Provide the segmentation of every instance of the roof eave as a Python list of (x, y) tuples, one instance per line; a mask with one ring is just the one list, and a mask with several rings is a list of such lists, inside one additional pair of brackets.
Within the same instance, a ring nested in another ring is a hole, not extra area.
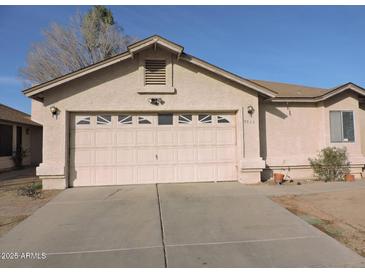
[(103, 68), (127, 59), (132, 58), (134, 54), (150, 46), (157, 45), (164, 47), (177, 54), (179, 58), (183, 58), (188, 61), (207, 70), (215, 73), (254, 90), (270, 98), (276, 97), (277, 93), (261, 85), (260, 85), (217, 67), (195, 57), (183, 53), (184, 48), (161, 37), (156, 35), (138, 42), (129, 46), (127, 51), (119, 55), (84, 68), (41, 84), (30, 88), (23, 91), (25, 96), (32, 97), (40, 93), (63, 84), (67, 82)]
[(365, 96), (365, 89), (353, 83), (350, 82), (337, 87), (330, 90), (326, 93), (322, 95), (314, 97), (278, 97), (270, 99), (271, 102), (296, 102), (315, 103), (324, 101), (330, 98), (347, 90), (351, 90), (361, 95)]
[(31, 120), (29, 121), (17, 121), (5, 119), (0, 119), (0, 122), (12, 124), (24, 125), (25, 126), (42, 127), (42, 125), (38, 123)]
[(211, 64), (207, 63), (207, 62), (193, 56), (187, 54), (183, 54), (180, 58), (193, 64), (203, 68), (209, 71), (222, 76), (230, 80), (250, 88), (260, 93), (269, 97), (269, 98), (273, 98), (278, 94), (273, 91), (269, 89), (259, 85), (253, 82), (231, 73)]
[(23, 91), (23, 94), (27, 96), (27, 97), (31, 97), (44, 91), (57, 86), (87, 74), (101, 69), (132, 57), (128, 51), (112, 58), (108, 59), (79, 70), (54, 79), (36, 86), (30, 88)]

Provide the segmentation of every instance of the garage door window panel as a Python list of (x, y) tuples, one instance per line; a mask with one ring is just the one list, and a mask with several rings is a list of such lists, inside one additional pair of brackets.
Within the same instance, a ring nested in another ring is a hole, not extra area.
[(158, 114), (158, 125), (173, 125), (173, 115), (171, 114)]
[(121, 125), (132, 125), (133, 123), (132, 115), (119, 115), (118, 118), (118, 124)]
[(139, 116), (138, 119), (138, 124), (142, 124), (147, 125), (152, 124), (152, 118), (150, 117), (143, 116)]
[(218, 124), (230, 124), (230, 120), (228, 116), (219, 115), (218, 114), (217, 119)]
[(111, 125), (111, 115), (98, 115), (97, 118), (97, 125)]
[(198, 117), (198, 122), (201, 124), (211, 124), (212, 122), (212, 115), (208, 114), (199, 114)]
[(183, 115), (179, 115), (178, 118), (178, 123), (184, 125), (191, 125), (192, 123), (192, 115), (190, 114), (181, 114)]
[(76, 119), (76, 124), (77, 126), (90, 125), (90, 116), (77, 116)]

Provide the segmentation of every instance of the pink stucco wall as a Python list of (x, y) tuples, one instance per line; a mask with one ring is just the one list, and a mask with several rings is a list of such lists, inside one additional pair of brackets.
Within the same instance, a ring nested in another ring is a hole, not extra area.
[[(363, 144), (364, 129), (363, 125), (364, 121), (364, 111), (360, 109), (357, 94), (351, 92), (345, 92), (320, 103), (276, 103), (261, 101), (260, 106), (260, 122), (261, 156), (265, 159), (268, 170), (264, 174), (264, 179), (268, 179), (274, 170), (284, 172), (295, 178), (307, 178), (312, 176), (312, 171), (309, 167), (309, 163), (308, 158), (316, 155), (319, 150), (327, 146), (346, 147), (348, 152), (349, 159), (357, 176), (359, 177), (365, 162)], [(329, 112), (332, 110), (350, 110), (354, 112), (355, 134), (355, 142), (343, 143), (331, 143), (330, 138)]]

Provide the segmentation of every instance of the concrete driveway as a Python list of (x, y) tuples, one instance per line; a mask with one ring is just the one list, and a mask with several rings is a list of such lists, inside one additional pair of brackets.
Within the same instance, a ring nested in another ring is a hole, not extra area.
[[(82, 188), (67, 189), (53, 200), (0, 239), (0, 248), (2, 253), (17, 252), (18, 256), (28, 255), (27, 259), (0, 260), (0, 266), (79, 267), (275, 267), (365, 266), (363, 258), (274, 203), (255, 189), (236, 183), (201, 183), (199, 184), (177, 184)], [(42, 253), (46, 253), (46, 259), (41, 259)]]

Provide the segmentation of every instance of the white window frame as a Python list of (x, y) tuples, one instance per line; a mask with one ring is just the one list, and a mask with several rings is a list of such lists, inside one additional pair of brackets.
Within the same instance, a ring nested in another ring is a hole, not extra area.
[[(329, 113), (330, 132), (330, 142), (333, 143), (355, 143), (356, 139), (355, 128), (355, 114), (353, 110), (331, 110)], [(331, 113), (335, 113), (333, 112), (337, 112), (341, 113), (341, 135), (341, 140), (339, 141), (333, 141), (331, 133), (332, 133), (331, 126)], [(351, 141), (344, 138), (344, 134), (343, 119), (343, 113), (352, 113), (353, 121), (353, 131), (354, 137), (353, 142), (351, 139)]]

